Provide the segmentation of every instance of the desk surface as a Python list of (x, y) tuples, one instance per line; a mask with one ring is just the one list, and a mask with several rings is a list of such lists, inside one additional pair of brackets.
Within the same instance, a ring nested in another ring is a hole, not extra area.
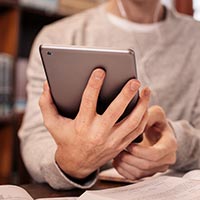
[[(79, 196), (86, 190), (80, 189), (75, 189), (67, 191), (58, 191), (54, 190), (51, 188), (46, 184), (31, 184), (27, 185), (22, 185), (21, 187), (25, 189), (34, 199), (39, 198), (57, 197), (66, 197), (75, 196)], [(115, 187), (127, 185), (127, 183), (118, 183), (114, 182), (102, 181), (99, 180), (91, 189), (102, 189)]]

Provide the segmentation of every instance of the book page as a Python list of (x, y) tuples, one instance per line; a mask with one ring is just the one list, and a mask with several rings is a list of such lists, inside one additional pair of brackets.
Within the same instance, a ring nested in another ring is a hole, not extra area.
[(59, 198), (40, 198), (36, 200), (76, 200), (79, 198), (77, 197), (61, 197)]
[[(119, 182), (134, 183), (139, 182), (150, 178), (152, 177), (147, 177), (142, 179), (136, 180), (131, 180), (127, 179), (118, 173), (116, 169), (115, 168), (112, 168), (104, 170), (99, 173), (98, 178), (99, 180), (110, 181)], [(181, 177), (185, 174), (182, 172), (178, 172), (170, 169), (165, 172), (160, 173), (156, 173), (156, 174), (152, 176), (154, 177), (166, 175), (169, 176)]]
[[(1, 186), (0, 187), (0, 200), (33, 200), (33, 198), (29, 195), (27, 191), (26, 191), (22, 188), (17, 186), (11, 185), (3, 185)], [(62, 197), (60, 198), (40, 198), (36, 200), (76, 200), (79, 198), (77, 197)]]
[(0, 186), (0, 200), (33, 200), (31, 196), (22, 188), (17, 186), (11, 185), (4, 185)]
[(91, 191), (87, 191), (82, 195), (77, 199), (79, 200), (119, 200), (123, 199), (130, 200), (167, 200), (171, 199), (182, 200), (193, 200), (200, 199), (200, 182), (187, 179), (167, 176), (162, 176), (160, 177), (156, 177), (137, 183), (126, 186), (116, 188), (112, 189), (102, 190)]

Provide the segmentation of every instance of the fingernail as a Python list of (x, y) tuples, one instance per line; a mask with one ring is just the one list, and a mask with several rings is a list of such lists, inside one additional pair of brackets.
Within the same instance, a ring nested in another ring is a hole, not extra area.
[(148, 87), (144, 89), (144, 94), (145, 96), (149, 96), (151, 92), (149, 88)]
[(137, 91), (140, 86), (140, 82), (137, 80), (132, 80), (131, 85), (131, 90), (135, 91), (136, 89)]
[(95, 69), (94, 75), (95, 79), (100, 80), (103, 78), (105, 72), (101, 69), (97, 69), (96, 71)]

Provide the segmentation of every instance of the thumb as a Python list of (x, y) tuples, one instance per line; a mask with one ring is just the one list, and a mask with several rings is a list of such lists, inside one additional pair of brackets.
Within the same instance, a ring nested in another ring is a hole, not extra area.
[(166, 125), (166, 119), (164, 110), (161, 107), (157, 106), (153, 106), (149, 108), (148, 112), (148, 116), (149, 118), (147, 124), (145, 128), (144, 141), (149, 145), (153, 145), (158, 142), (159, 138), (160, 139), (164, 129), (165, 129)]
[(147, 130), (148, 128), (153, 126), (156, 125), (160, 128), (162, 128), (162, 126), (166, 124), (166, 116), (164, 110), (159, 106), (153, 106), (149, 108), (148, 113), (149, 119), (147, 124), (147, 128), (146, 126)]
[(55, 127), (59, 119), (59, 115), (57, 110), (54, 104), (51, 96), (49, 87), (47, 82), (45, 81), (44, 85), (43, 86), (43, 92), (39, 100), (39, 105), (42, 113), (45, 126), (49, 129)]

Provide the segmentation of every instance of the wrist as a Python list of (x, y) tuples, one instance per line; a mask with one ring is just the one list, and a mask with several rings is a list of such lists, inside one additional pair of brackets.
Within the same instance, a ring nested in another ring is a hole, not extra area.
[[(67, 176), (72, 177), (69, 179), (77, 179), (79, 180), (84, 179), (94, 172), (97, 169), (88, 168), (90, 167), (85, 167), (83, 168), (81, 164), (82, 163), (81, 161), (76, 159), (76, 157), (72, 158), (68, 155), (67, 156), (63, 156), (64, 154), (62, 150), (57, 149), (55, 156), (55, 161), (61, 171)], [(89, 164), (88, 166), (90, 166)]]
[(65, 175), (64, 176), (73, 182), (77, 184), (83, 185), (88, 182), (94, 179), (95, 179), (96, 175), (97, 177), (98, 171), (98, 170), (95, 171), (87, 176), (83, 178), (79, 178), (72, 176), (68, 174), (64, 171), (62, 170), (58, 164), (59, 163), (56, 163), (61, 172)]

